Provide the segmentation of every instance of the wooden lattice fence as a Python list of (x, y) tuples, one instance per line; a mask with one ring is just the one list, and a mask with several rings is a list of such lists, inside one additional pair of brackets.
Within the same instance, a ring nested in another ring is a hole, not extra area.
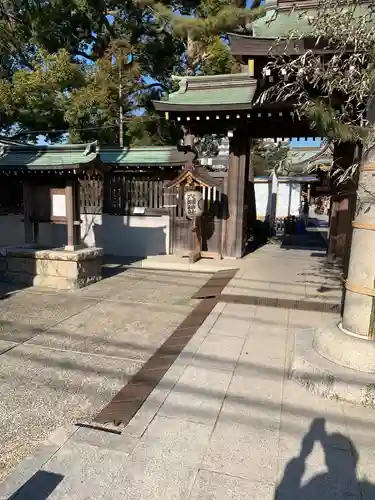
[(111, 215), (126, 215), (134, 213), (134, 209), (138, 208), (147, 209), (148, 213), (163, 209), (165, 185), (174, 175), (166, 175), (162, 172), (155, 172), (149, 173), (133, 171), (134, 172), (112, 172), (103, 176), (101, 174), (91, 173), (84, 174), (80, 179), (80, 195), (81, 211), (84, 213), (103, 213)]

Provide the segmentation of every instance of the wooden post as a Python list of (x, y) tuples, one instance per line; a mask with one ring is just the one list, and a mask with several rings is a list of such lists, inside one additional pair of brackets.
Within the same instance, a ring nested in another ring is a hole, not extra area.
[(32, 211), (31, 200), (30, 185), (28, 181), (24, 180), (23, 183), (23, 194), (24, 216), (24, 220), (25, 244), (31, 244), (35, 243), (34, 235), (34, 231), (33, 224), (31, 220)]
[(76, 183), (73, 179), (69, 179), (66, 184), (65, 190), (66, 200), (67, 231), (67, 244), (65, 248), (67, 250), (73, 250), (79, 245), (80, 239), (78, 230), (80, 230), (80, 226), (76, 226), (77, 221), (77, 208), (76, 204), (77, 190)]
[(253, 229), (255, 225), (257, 217), (256, 207), (255, 186), (255, 173), (254, 168), (253, 157), (251, 149), (253, 144), (253, 140), (249, 139), (249, 148), (248, 155), (249, 153), (248, 166), (248, 175), (247, 198), (247, 221), (249, 229)]
[[(327, 250), (328, 260), (331, 262), (335, 261), (337, 248), (336, 249), (338, 234), (338, 220), (340, 207), (340, 203), (338, 203), (336, 198), (331, 197), (331, 206), (329, 224), (328, 249)], [(353, 164), (356, 153), (356, 145), (353, 143), (336, 143), (334, 146), (334, 150), (333, 154), (334, 158), (334, 165), (346, 170)], [(356, 184), (355, 180), (350, 180), (346, 184), (341, 186), (341, 190), (354, 194), (356, 188)], [(343, 223), (350, 226), (354, 215), (351, 211), (347, 210), (345, 214), (341, 214), (341, 220), (344, 216), (347, 219)], [(335, 186), (331, 186), (332, 189)]]
[(230, 139), (228, 173), (228, 203), (229, 215), (226, 226), (226, 236), (225, 253), (226, 257), (241, 258), (244, 252), (244, 237), (245, 195), (245, 186), (248, 181), (246, 174), (248, 171), (247, 164), (249, 160), (249, 141), (246, 136), (246, 132), (237, 129)]
[(192, 230), (194, 234), (194, 236), (193, 241), (194, 241), (192, 250), (189, 256), (189, 261), (190, 263), (194, 263), (201, 259), (201, 217), (195, 217), (192, 223)]
[(73, 181), (74, 185), (73, 193), (74, 199), (73, 197), (74, 209), (74, 226), (73, 230), (74, 234), (74, 244), (78, 246), (81, 244), (81, 232), (80, 201), (80, 186), (77, 178)]

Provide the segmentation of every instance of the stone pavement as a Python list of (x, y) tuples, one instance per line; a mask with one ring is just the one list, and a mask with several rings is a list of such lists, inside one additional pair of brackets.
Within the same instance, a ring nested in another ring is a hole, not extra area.
[(146, 271), (112, 267), (107, 279), (80, 290), (61, 292), (36, 288), (28, 288), (6, 295), (13, 287), (0, 285), (0, 365), (0, 480), (16, 466), (19, 461), (27, 456), (59, 426), (83, 420), (88, 420), (107, 404), (132, 375), (139, 370), (148, 358), (171, 334), (198, 303), (190, 298), (206, 281), (210, 275), (165, 271)]
[[(41, 448), (18, 468), (0, 487), (0, 500), (8, 500), (17, 489), (16, 500), (89, 500), (253, 500), (327, 500), (369, 500), (375, 498), (375, 412), (370, 410), (316, 397), (287, 379), (295, 332), (330, 322), (335, 318), (327, 313), (219, 302), (156, 388), (121, 435), (74, 426), (58, 429)], [(325, 269), (322, 255), (308, 250), (281, 249), (276, 245), (267, 245), (247, 259), (223, 293), (250, 296), (278, 295), (322, 302), (340, 301), (340, 285), (336, 270)]]

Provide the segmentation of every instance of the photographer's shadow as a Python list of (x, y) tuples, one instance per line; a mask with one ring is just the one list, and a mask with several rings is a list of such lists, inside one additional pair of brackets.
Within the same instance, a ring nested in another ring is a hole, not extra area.
[[(299, 455), (290, 460), (285, 468), (283, 477), (275, 492), (275, 500), (375, 500), (375, 486), (365, 480), (361, 481), (357, 477), (358, 452), (350, 439), (339, 433), (327, 434), (324, 419), (315, 419), (312, 423), (308, 432), (303, 439)], [(313, 449), (315, 443), (320, 443), (324, 453), (327, 471), (317, 475), (304, 484), (303, 480), (306, 467), (306, 461)]]

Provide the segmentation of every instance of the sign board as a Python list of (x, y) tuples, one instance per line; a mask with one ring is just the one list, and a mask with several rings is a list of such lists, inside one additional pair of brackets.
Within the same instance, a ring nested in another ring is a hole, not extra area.
[(201, 216), (203, 214), (204, 202), (201, 191), (197, 191), (189, 190), (184, 193), (185, 215), (190, 219)]
[(144, 215), (145, 213), (145, 207), (134, 207), (133, 210), (133, 214), (136, 215)]
[(66, 198), (65, 194), (52, 193), (52, 217), (66, 217)]

